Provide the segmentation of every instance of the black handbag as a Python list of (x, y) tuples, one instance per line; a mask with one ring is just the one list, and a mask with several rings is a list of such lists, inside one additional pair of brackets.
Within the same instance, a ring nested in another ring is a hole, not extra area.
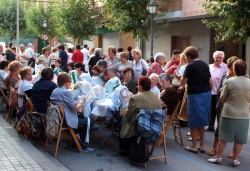
[(128, 157), (132, 162), (141, 163), (145, 163), (149, 160), (150, 156), (148, 147), (147, 140), (143, 138), (135, 136), (133, 137), (131, 137), (131, 139), (128, 153)]

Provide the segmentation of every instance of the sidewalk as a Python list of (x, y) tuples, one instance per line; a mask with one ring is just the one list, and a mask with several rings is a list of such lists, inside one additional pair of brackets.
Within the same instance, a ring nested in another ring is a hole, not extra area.
[(2, 118), (2, 115), (0, 115), (0, 170), (3, 171), (12, 171), (16, 170), (21, 171), (44, 171), (42, 170), (51, 171), (68, 171), (68, 169), (63, 165), (55, 158), (51, 156), (52, 155), (44, 152), (40, 152), (36, 147), (34, 147), (32, 143), (25, 139), (18, 136), (16, 131), (13, 127), (13, 125), (11, 125), (5, 121), (6, 120)]

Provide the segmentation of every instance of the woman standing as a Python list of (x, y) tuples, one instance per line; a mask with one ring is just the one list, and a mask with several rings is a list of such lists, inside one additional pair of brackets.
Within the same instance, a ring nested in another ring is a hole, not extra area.
[(208, 162), (215, 163), (222, 163), (222, 154), (228, 142), (234, 142), (234, 154), (232, 166), (238, 166), (240, 163), (238, 159), (243, 146), (247, 141), (248, 136), (249, 120), (249, 105), (250, 99), (249, 101), (250, 87), (250, 80), (246, 76), (247, 64), (243, 60), (239, 59), (233, 63), (233, 68), (235, 76), (231, 78), (226, 81), (222, 90), (220, 98), (221, 103), (224, 105), (222, 110), (220, 123), (219, 128), (219, 138), (218, 151), (216, 155), (212, 158), (208, 159)]
[(203, 153), (205, 152), (204, 148), (205, 144), (204, 141), (204, 137), (205, 131), (204, 126), (207, 126), (209, 124), (209, 120), (211, 93), (212, 82), (210, 73), (208, 65), (203, 61), (199, 60), (198, 49), (193, 46), (189, 46), (183, 52), (186, 57), (189, 64), (187, 66), (183, 76), (181, 79), (181, 85), (185, 85), (187, 82), (188, 88), (188, 98), (187, 96), (188, 104), (188, 112), (189, 124), (192, 140), (192, 145), (185, 147), (186, 150), (192, 152), (197, 153), (198, 151), (196, 147), (196, 138), (199, 132), (200, 138), (200, 146), (197, 148)]
[(128, 67), (133, 68), (133, 62), (131, 61), (129, 61), (129, 54), (127, 52), (123, 52), (121, 53), (120, 54), (120, 61), (121, 61), (117, 66), (119, 73), (122, 73), (124, 69)]
[(114, 46), (110, 46), (108, 49), (108, 56), (110, 56), (104, 59), (107, 63), (108, 68), (109, 67), (114, 66), (119, 62), (119, 60), (116, 55), (117, 50), (116, 49)]
[(37, 65), (42, 64), (45, 68), (49, 68), (50, 66), (51, 58), (49, 56), (49, 50), (48, 52), (47, 48), (43, 48), (42, 50), (42, 54), (43, 55), (39, 56)]

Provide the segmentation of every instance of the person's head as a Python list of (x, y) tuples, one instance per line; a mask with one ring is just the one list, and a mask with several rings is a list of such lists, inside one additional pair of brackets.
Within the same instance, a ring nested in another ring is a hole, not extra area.
[(150, 63), (149, 59), (144, 60), (147, 62), (148, 65)]
[(179, 61), (180, 56), (181, 52), (179, 49), (174, 49), (172, 53), (172, 61), (175, 62)]
[(8, 67), (10, 72), (15, 74), (19, 74), (20, 70), (21, 72), (22, 66), (21, 62), (17, 61), (13, 61), (11, 62), (10, 63)]
[(215, 51), (213, 54), (214, 63), (215, 65), (219, 65), (223, 62), (225, 55), (223, 51)]
[(132, 56), (135, 61), (139, 61), (142, 57), (142, 53), (140, 49), (133, 49), (132, 52)]
[(128, 52), (131, 52), (132, 51), (132, 47), (130, 46), (127, 47)]
[(161, 87), (165, 90), (173, 85), (170, 84), (172, 84), (172, 80), (170, 75), (166, 73), (164, 73), (159, 76), (160, 82)]
[(237, 59), (239, 60), (236, 60), (233, 64), (234, 75), (237, 76), (246, 76), (247, 65), (245, 61), (241, 59)]
[(57, 48), (53, 48), (52, 52), (55, 53), (59, 50)]
[(68, 64), (67, 62), (67, 67), (69, 71), (74, 70), (74, 66), (75, 62), (69, 62)]
[(160, 65), (164, 65), (165, 57), (166, 57), (165, 54), (160, 52), (161, 53), (157, 53), (154, 57), (154, 61), (158, 62)]
[(129, 67), (127, 67), (123, 69), (124, 81), (125, 79), (128, 83), (132, 78), (133, 74), (133, 69)]
[(16, 47), (12, 46), (11, 48), (15, 53), (16, 51)]
[(94, 54), (95, 48), (90, 48), (89, 51), (90, 55)]
[(92, 70), (93, 74), (97, 76), (97, 74), (98, 76), (101, 72), (96, 65), (94, 66), (93, 66)]
[(102, 48), (96, 48), (94, 54), (96, 56), (100, 56), (102, 52)]
[(59, 44), (61, 45), (57, 45), (59, 46), (57, 47), (59, 52), (61, 52), (65, 50), (65, 46), (63, 44)]
[(117, 51), (115, 47), (114, 46), (110, 46), (109, 48), (108, 46), (108, 54), (110, 58), (111, 56), (111, 58), (115, 56)]
[(155, 86), (159, 83), (159, 76), (157, 74), (153, 73), (149, 76), (149, 77), (151, 81), (151, 88)]
[(4, 52), (3, 51), (3, 47), (4, 46), (0, 45), (0, 53)]
[(98, 69), (102, 72), (105, 72), (107, 69), (107, 62), (104, 60), (99, 60), (96, 65), (97, 65)]
[(234, 75), (233, 64), (235, 61), (239, 59), (237, 56), (233, 56), (227, 59), (227, 66), (229, 70), (229, 73), (232, 77)]
[(25, 50), (25, 45), (23, 44), (21, 44), (20, 47), (21, 52), (24, 52)]
[(82, 70), (82, 64), (78, 62), (77, 61), (74, 65), (74, 69), (78, 72), (81, 72)]
[(150, 91), (151, 87), (151, 80), (147, 77), (146, 76), (142, 76), (138, 78), (138, 92), (149, 91)]
[(107, 73), (109, 78), (112, 78), (117, 76), (117, 68), (113, 66), (111, 67), (110, 67), (107, 69)]
[(9, 48), (12, 48), (13, 44), (14, 43), (9, 43)]
[(120, 59), (122, 63), (124, 63), (128, 62), (129, 56), (130, 55), (126, 52), (122, 52), (121, 54), (120, 52)]
[(7, 68), (8, 68), (8, 66), (10, 63), (10, 61), (6, 60), (2, 61), (0, 63), (0, 69), (3, 70)]
[(43, 55), (47, 55), (47, 50), (48, 52), (47, 47), (43, 47), (45, 48), (42, 48), (42, 53)]
[(80, 45), (76, 45), (76, 49), (80, 50), (81, 48), (81, 46)]
[(151, 58), (150, 56), (149, 61), (151, 65), (154, 61), (154, 58), (152, 57)]
[(30, 44), (29, 42), (28, 47), (33, 48), (33, 44), (31, 42)]
[(22, 80), (26, 80), (31, 81), (32, 79), (32, 71), (30, 67), (26, 66), (27, 67), (22, 68), (20, 72), (20, 75)]
[(182, 53), (180, 55), (180, 65), (184, 65), (187, 64), (187, 60), (185, 55)]
[(118, 48), (117, 51), (119, 52), (123, 52), (125, 50), (122, 48)]
[(186, 57), (187, 58), (187, 62), (189, 63), (198, 58), (199, 57), (198, 50), (197, 48), (193, 46), (190, 46), (186, 48), (183, 52), (183, 53)]
[(71, 85), (72, 81), (72, 80), (69, 74), (65, 72), (60, 72), (62, 73), (59, 73), (57, 80), (58, 87), (62, 87), (63, 86), (67, 89), (69, 89)]
[(68, 53), (73, 53), (73, 49), (71, 48), (69, 48), (67, 49)]
[(52, 80), (54, 76), (54, 73), (52, 69), (50, 68), (44, 68), (43, 70), (42, 68), (41, 75), (41, 79), (50, 80)]
[(56, 68), (60, 68), (61, 66), (61, 61), (62, 63), (61, 59), (56, 59), (55, 62), (55, 66)]
[(87, 50), (88, 46), (87, 44), (86, 44), (84, 44), (84, 48), (86, 48)]

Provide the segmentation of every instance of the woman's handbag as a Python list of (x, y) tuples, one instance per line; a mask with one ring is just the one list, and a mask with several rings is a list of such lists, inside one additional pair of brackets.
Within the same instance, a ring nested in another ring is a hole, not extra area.
[(172, 85), (175, 87), (180, 87), (181, 85), (180, 80), (175, 77), (172, 79)]
[(131, 139), (128, 153), (128, 157), (132, 162), (141, 163), (145, 163), (149, 160), (150, 156), (148, 147), (146, 139), (140, 137), (134, 136), (135, 137), (131, 137)]

